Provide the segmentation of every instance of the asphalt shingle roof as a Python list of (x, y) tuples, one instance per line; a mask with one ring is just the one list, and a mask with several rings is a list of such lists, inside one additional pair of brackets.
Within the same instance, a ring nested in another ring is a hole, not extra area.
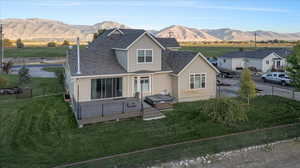
[(253, 58), (262, 59), (271, 54), (271, 53), (275, 53), (281, 57), (286, 57), (292, 53), (293, 52), (289, 49), (285, 48), (263, 48), (252, 51), (240, 51), (228, 53), (220, 57), (231, 58)]
[(163, 46), (167, 48), (172, 47), (180, 47), (180, 46), (175, 38), (156, 38), (158, 42), (162, 44)]
[[(71, 50), (69, 54), (68, 61), (70, 67), (71, 75), (74, 76), (82, 76), (99, 75), (120, 74), (128, 73), (118, 62), (115, 54), (113, 48), (126, 48), (133, 42), (141, 35), (145, 32), (145, 30), (137, 29), (119, 29), (125, 34), (111, 34), (110, 36), (106, 36), (113, 30), (111, 29), (106, 31), (90, 44), (88, 48), (80, 49), (80, 64), (81, 74), (77, 74), (77, 55), (76, 46)], [(162, 71), (172, 71), (177, 74), (183, 68), (197, 55), (197, 53), (186, 51), (174, 51), (164, 50), (162, 53)], [(164, 42), (172, 42), (172, 44), (175, 44), (173, 40), (168, 39)], [(167, 43), (161, 45), (166, 45)]]
[(189, 51), (176, 51), (164, 50), (163, 53), (162, 58), (163, 56), (163, 62), (164, 62), (169, 65), (170, 68), (172, 69), (173, 73), (178, 74), (185, 66), (191, 62), (193, 58), (197, 56), (198, 53)]

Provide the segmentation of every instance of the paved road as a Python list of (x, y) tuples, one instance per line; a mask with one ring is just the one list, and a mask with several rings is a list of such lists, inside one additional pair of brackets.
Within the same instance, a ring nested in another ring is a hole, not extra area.
[[(257, 79), (255, 80), (257, 89), (259, 89), (263, 91), (259, 94), (262, 95), (275, 95), (284, 97), (289, 98), (295, 99), (300, 101), (300, 92), (294, 92), (294, 88), (290, 86), (283, 86), (276, 84), (262, 82), (264, 81)], [(224, 78), (220, 79), (219, 80), (226, 84), (230, 84), (230, 86), (221, 86), (220, 93), (221, 91), (221, 96), (228, 97), (233, 97), (238, 96), (238, 92), (240, 88), (240, 84), (239, 79), (222, 79)]]
[(277, 144), (267, 149), (266, 148), (258, 149), (253, 149), (248, 151), (238, 152), (233, 152), (225, 156), (227, 157), (221, 157), (210, 160), (210, 163), (204, 163), (200, 161), (195, 160), (191, 160), (188, 164), (180, 164), (181, 161), (166, 163), (154, 167), (157, 168), (300, 168), (300, 141), (291, 141)]

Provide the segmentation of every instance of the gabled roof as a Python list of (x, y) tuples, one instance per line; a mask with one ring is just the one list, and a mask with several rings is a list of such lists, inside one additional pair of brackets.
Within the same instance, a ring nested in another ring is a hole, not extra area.
[(263, 48), (252, 51), (240, 51), (228, 53), (220, 57), (231, 58), (251, 58), (262, 59), (273, 53), (275, 53), (279, 56), (284, 58), (291, 54), (293, 52), (289, 49), (285, 48)]
[(218, 73), (219, 73), (219, 70), (215, 67), (200, 53), (188, 51), (173, 51), (167, 50), (163, 52), (163, 56), (165, 59), (164, 61), (168, 64), (173, 71), (174, 74), (179, 74), (188, 66), (199, 56), (213, 69)]
[(156, 38), (158, 41), (159, 42), (165, 47), (168, 48), (179, 48), (180, 46), (176, 39), (174, 38)]

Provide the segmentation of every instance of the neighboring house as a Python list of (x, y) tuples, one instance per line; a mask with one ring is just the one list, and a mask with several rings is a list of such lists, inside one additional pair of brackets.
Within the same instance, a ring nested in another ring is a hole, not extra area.
[(273, 69), (282, 69), (286, 66), (287, 62), (286, 61), (286, 57), (292, 53), (292, 51), (286, 48), (262, 48), (252, 51), (242, 51), (232, 52), (219, 57), (218, 60), (218, 67), (221, 69), (231, 70), (233, 71), (247, 67), (255, 67), (258, 71), (265, 72), (271, 71)]
[[(77, 120), (83, 120), (83, 118), (92, 118), (100, 114), (103, 116), (112, 114), (116, 114), (116, 111), (123, 115), (128, 111), (139, 111), (141, 107), (134, 100), (138, 101), (142, 97), (159, 94), (165, 95), (166, 94), (175, 97), (178, 102), (216, 98), (216, 77), (218, 70), (200, 53), (185, 51), (173, 51), (179, 48), (179, 45), (175, 39), (169, 38), (164, 39), (155, 37), (144, 30), (136, 29), (111, 29), (106, 31), (102, 34), (86, 48), (81, 48), (79, 52), (76, 47), (69, 51), (68, 58), (65, 66), (66, 80), (66, 87), (72, 99), (74, 109), (77, 116)], [(95, 120), (91, 119), (80, 124), (83, 124), (107, 120), (116, 118), (110, 118), (100, 119)], [(150, 106), (143, 102), (143, 106)], [(107, 105), (104, 108), (102, 104)], [(111, 104), (110, 108), (107, 104)], [(80, 114), (77, 113), (80, 109)]]

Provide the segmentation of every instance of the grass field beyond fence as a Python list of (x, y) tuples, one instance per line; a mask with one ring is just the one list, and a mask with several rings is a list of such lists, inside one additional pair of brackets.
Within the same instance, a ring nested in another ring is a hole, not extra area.
[(67, 47), (26, 47), (24, 48), (6, 48), (5, 51), (5, 58), (48, 58), (65, 57), (66, 55), (66, 53)]

